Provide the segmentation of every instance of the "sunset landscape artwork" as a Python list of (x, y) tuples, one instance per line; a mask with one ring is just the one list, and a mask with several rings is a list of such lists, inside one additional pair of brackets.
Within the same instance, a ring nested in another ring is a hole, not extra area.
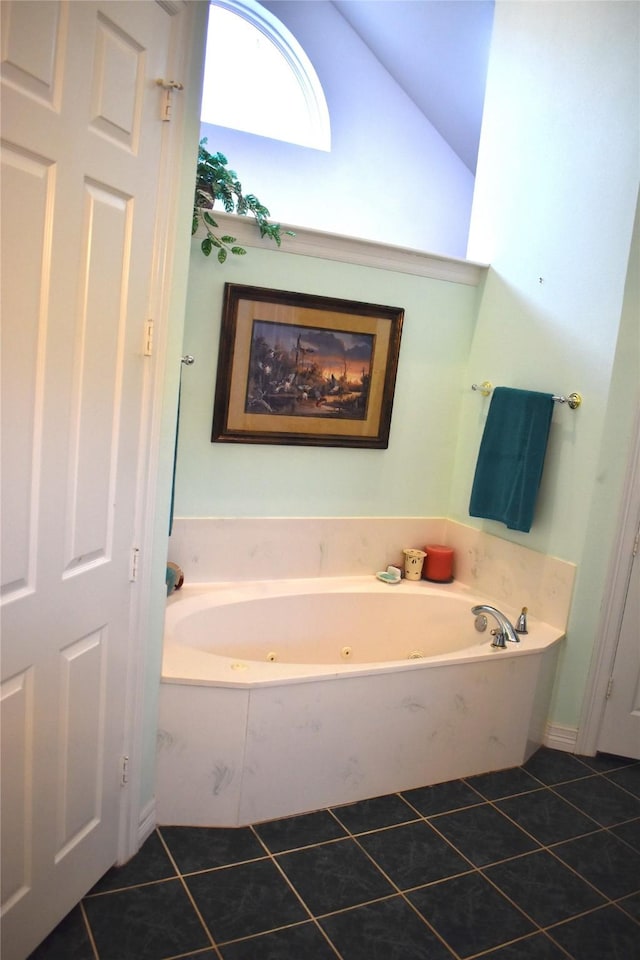
[(286, 444), (317, 446), (344, 446), (385, 449), (388, 445), (395, 384), (404, 312), (403, 308), (298, 292), (226, 283), (223, 302), (211, 442)]
[(366, 418), (375, 341), (375, 335), (284, 324), (256, 319), (253, 323), (250, 362), (245, 409), (247, 413), (284, 413), (295, 416), (330, 417), (356, 419)]

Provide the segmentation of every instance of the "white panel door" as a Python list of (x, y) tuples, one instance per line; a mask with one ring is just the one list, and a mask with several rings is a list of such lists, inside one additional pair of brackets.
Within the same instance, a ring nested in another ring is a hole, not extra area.
[(640, 565), (637, 549), (638, 540), (636, 538), (636, 552), (633, 559), (613, 668), (609, 688), (609, 694), (597, 746), (597, 750), (640, 760)]
[(2, 960), (22, 960), (117, 858), (126, 684), (132, 613), (131, 555), (138, 518), (136, 510), (145, 371), (143, 332), (149, 306), (163, 123), (157, 78), (165, 77), (178, 4), (111, 0), (75, 2), (4, 0), (2, 7), (2, 595)]

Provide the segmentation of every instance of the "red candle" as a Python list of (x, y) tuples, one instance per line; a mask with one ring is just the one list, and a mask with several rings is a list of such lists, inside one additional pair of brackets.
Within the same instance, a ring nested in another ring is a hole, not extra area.
[(452, 548), (443, 545), (435, 544), (430, 544), (423, 547), (427, 554), (424, 563), (422, 576), (426, 579), (438, 582), (446, 582), (451, 580), (453, 575), (453, 556), (454, 552)]

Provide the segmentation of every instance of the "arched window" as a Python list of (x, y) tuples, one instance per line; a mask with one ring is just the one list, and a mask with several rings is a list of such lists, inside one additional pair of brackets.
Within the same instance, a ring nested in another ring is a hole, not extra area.
[(325, 98), (316, 72), (301, 46), (283, 24), (268, 11), (253, 0), (212, 0), (210, 5), (201, 120), (205, 123), (223, 126), (322, 150), (330, 150), (330, 122)]

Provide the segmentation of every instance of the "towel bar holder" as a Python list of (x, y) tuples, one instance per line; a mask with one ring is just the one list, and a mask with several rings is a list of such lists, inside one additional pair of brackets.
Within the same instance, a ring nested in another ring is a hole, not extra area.
[(552, 396), (553, 401), (560, 403), (567, 403), (570, 409), (575, 410), (582, 404), (582, 397), (578, 392), (573, 392), (566, 397), (564, 396)]
[[(552, 401), (560, 403), (567, 403), (570, 409), (574, 410), (581, 406), (582, 400), (582, 395), (576, 392), (572, 392), (568, 396), (560, 395), (552, 395)], [(490, 381), (484, 381), (478, 384), (475, 383), (471, 385), (471, 389), (480, 393), (485, 397), (489, 396), (494, 388)]]
[(486, 397), (490, 395), (493, 389), (493, 386), (491, 382), (486, 380), (479, 384), (472, 384), (471, 390), (475, 391), (480, 392), (482, 396)]

